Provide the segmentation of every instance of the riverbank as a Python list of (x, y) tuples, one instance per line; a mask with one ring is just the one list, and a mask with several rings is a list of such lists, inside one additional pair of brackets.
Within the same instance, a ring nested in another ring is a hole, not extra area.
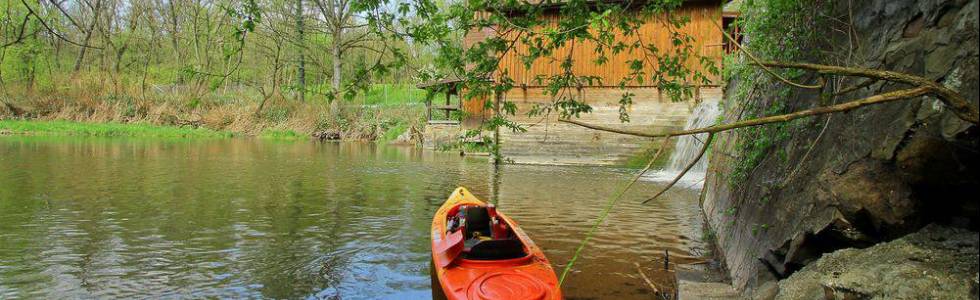
[[(0, 136), (17, 135), (42, 136), (83, 136), (106, 137), (138, 137), (161, 138), (226, 138), (251, 136), (266, 139), (306, 139), (313, 138), (309, 135), (298, 133), (292, 130), (265, 130), (255, 135), (251, 135), (226, 131), (215, 130), (203, 127), (154, 125), (142, 123), (92, 123), (58, 120), (47, 121), (43, 120), (0, 120)], [(376, 137), (375, 141), (387, 143), (396, 139), (407, 130), (406, 124), (398, 124)]]
[(331, 139), (367, 141), (390, 139), (414, 128), (420, 128), (424, 107), (420, 90), (407, 85), (377, 84), (352, 99), (346, 99), (332, 105), (326, 98), (309, 96), (304, 103), (281, 93), (265, 95), (244, 87), (203, 90), (196, 89), (192, 86), (155, 86), (146, 88), (97, 80), (90, 76), (80, 76), (84, 79), (66, 80), (65, 86), (38, 86), (32, 89), (18, 85), (7, 85), (6, 94), (0, 97), (0, 120), (6, 123), (0, 130), (21, 134), (69, 135), (198, 137), (203, 136), (249, 136), (279, 138), (306, 138), (318, 133)]
[(39, 100), (29, 104), (5, 105), (0, 111), (0, 135), (22, 134), (35, 135), (112, 136), (155, 137), (218, 137), (249, 136), (280, 139), (294, 139), (311, 138), (317, 133), (329, 133), (329, 139), (387, 142), (418, 126), (421, 108), (408, 105), (386, 106), (346, 106), (338, 113), (330, 113), (328, 105), (305, 103), (288, 103), (266, 108), (263, 113), (255, 114), (258, 105), (244, 103), (228, 104), (187, 110), (165, 103), (136, 104), (136, 108), (112, 102), (72, 102)]
[(5, 135), (60, 135), (83, 136), (117, 136), (140, 137), (182, 137), (215, 138), (231, 137), (235, 135), (230, 132), (217, 131), (205, 128), (195, 128), (151, 125), (147, 124), (96, 123), (86, 123), (60, 120), (52, 121), (10, 120), (0, 120), (0, 136)]

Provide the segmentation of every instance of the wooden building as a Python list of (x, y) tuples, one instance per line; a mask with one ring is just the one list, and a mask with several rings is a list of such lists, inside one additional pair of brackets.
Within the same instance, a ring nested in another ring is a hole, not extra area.
[[(528, 117), (526, 112), (536, 105), (552, 103), (553, 98), (545, 93), (546, 85), (535, 78), (546, 78), (563, 72), (560, 64), (550, 58), (538, 59), (527, 69), (520, 57), (530, 50), (521, 43), (516, 43), (516, 47), (503, 56), (495, 76), (508, 75), (517, 86), (505, 94), (496, 96), (518, 105), (518, 114), (513, 119), (527, 126), (528, 131), (524, 133), (512, 133), (506, 130), (501, 131), (501, 151), (505, 158), (518, 163), (567, 164), (618, 164), (655, 146), (646, 139), (591, 130), (558, 122), (556, 112), (548, 116)], [(578, 76), (597, 76), (602, 82), (575, 88), (573, 96), (593, 107), (593, 113), (581, 115), (580, 120), (594, 124), (655, 132), (682, 128), (697, 101), (717, 101), (722, 96), (718, 78), (712, 78), (712, 84), (698, 86), (696, 96), (681, 102), (673, 102), (651, 82), (629, 82), (625, 91), (619, 86), (620, 81), (630, 73), (628, 62), (644, 57), (639, 51), (608, 54), (608, 61), (602, 65), (595, 64), (595, 46), (588, 42), (577, 42), (574, 49), (569, 45), (552, 54), (556, 58), (566, 58), (571, 50), (574, 61), (572, 72)], [(722, 22), (722, 0), (712, 1), (687, 1), (672, 14), (689, 18), (689, 22), (684, 27), (672, 29), (693, 37), (693, 49), (698, 55), (711, 58), (720, 67), (721, 58), (725, 51), (721, 30)], [(632, 43), (638, 38), (645, 44), (653, 44), (663, 52), (673, 51), (669, 29), (662, 21), (651, 20), (641, 26), (638, 36), (616, 35), (626, 43)], [(476, 124), (493, 112), (485, 108), (485, 99), (464, 99), (455, 104), (467, 117), (462, 126)], [(633, 104), (628, 107), (630, 122), (622, 123), (619, 118), (620, 100), (624, 92), (634, 93)], [(496, 33), (491, 28), (467, 33), (463, 45), (469, 47)], [(552, 13), (545, 14), (548, 23), (557, 23), (562, 17), (556, 8)], [(687, 67), (702, 68), (698, 59), (692, 59)]]

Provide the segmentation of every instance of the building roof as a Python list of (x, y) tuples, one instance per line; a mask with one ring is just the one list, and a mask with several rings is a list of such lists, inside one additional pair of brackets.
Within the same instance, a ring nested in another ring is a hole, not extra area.
[(422, 89), (428, 89), (433, 87), (440, 86), (455, 84), (465, 81), (454, 76), (448, 78), (443, 79), (424, 82), (416, 85), (417, 88)]
[(742, 6), (744, 2), (744, 0), (729, 0), (724, 4), (723, 9), (723, 14), (728, 15), (739, 15), (742, 10)]

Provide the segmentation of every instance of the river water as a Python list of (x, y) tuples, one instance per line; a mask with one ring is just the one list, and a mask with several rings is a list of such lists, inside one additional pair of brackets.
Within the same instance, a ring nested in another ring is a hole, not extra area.
[[(451, 154), (365, 144), (290, 142), (248, 139), (190, 140), (0, 136), (0, 299), (27, 298), (272, 298), (425, 299), (431, 297), (429, 227), (433, 213), (456, 186), (464, 186), (480, 197), (497, 202), (501, 210), (515, 219), (545, 252), (559, 273), (603, 206), (606, 198), (632, 176), (629, 170), (611, 168), (505, 165), (496, 170), (482, 158), (465, 158)], [(659, 188), (659, 182), (639, 182), (623, 200), (582, 255), (562, 289), (569, 298), (650, 299), (649, 292), (634, 262), (656, 281), (666, 275), (660, 269), (665, 249), (674, 261), (695, 257), (703, 251), (696, 191), (676, 189), (649, 206), (636, 203)]]

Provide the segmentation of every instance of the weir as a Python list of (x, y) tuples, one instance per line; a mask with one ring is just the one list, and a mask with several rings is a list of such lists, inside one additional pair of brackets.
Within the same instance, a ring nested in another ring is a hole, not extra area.
[[(646, 176), (647, 180), (669, 182), (682, 172), (688, 164), (696, 159), (707, 137), (707, 133), (689, 135), (678, 137), (669, 162), (665, 167)], [(717, 122), (720, 112), (718, 98), (708, 98), (696, 105), (686, 123), (684, 129), (690, 129), (701, 128), (713, 125)], [(678, 186), (691, 188), (693, 187), (700, 188), (703, 184), (709, 161), (707, 154), (702, 157), (696, 163), (678, 183)]]

